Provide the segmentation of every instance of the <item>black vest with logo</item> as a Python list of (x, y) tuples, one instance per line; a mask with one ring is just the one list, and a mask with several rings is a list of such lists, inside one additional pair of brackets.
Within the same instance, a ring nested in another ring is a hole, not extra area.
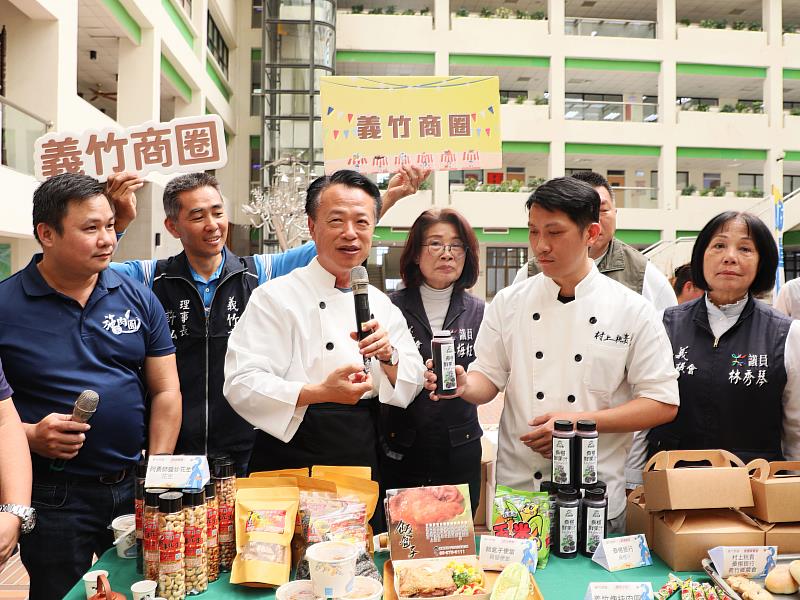
[(239, 258), (227, 249), (219, 281), (207, 316), (202, 298), (195, 285), (185, 253), (157, 262), (153, 278), (153, 290), (164, 308), (177, 351), (176, 356), (182, 396), (183, 418), (175, 453), (214, 454), (245, 451), (253, 447), (254, 428), (233, 410), (223, 395), (224, 363), (230, 333), (244, 310), (252, 292), (259, 285), (254, 257)]
[(680, 407), (677, 418), (671, 423), (654, 428), (648, 435), (651, 454), (661, 450), (684, 449), (727, 449), (747, 462), (754, 458), (782, 460), (782, 397), (787, 380), (783, 351), (792, 320), (757, 299), (750, 297), (737, 322), (717, 340), (711, 331), (705, 297), (696, 300), (664, 310), (664, 323), (672, 344), (674, 361), (679, 374)]

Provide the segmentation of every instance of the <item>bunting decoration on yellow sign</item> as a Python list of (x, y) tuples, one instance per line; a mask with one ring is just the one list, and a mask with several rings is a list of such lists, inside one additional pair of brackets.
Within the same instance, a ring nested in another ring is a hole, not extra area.
[(499, 79), (493, 76), (413, 77), (381, 77), (331, 76), (321, 79), (321, 102), (324, 109), (322, 119), (325, 172), (329, 174), (340, 169), (351, 169), (366, 173), (395, 171), (404, 165), (413, 165), (436, 170), (491, 169), (502, 167), (499, 100)]

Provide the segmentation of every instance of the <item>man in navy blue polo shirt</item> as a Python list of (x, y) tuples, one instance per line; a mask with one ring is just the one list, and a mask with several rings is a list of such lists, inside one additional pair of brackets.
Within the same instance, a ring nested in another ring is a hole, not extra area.
[[(30, 599), (60, 599), (91, 565), (92, 553), (102, 554), (113, 542), (108, 526), (115, 516), (133, 512), (133, 467), (145, 445), (150, 453), (172, 453), (181, 423), (181, 400), (173, 345), (163, 310), (152, 292), (140, 284), (107, 268), (116, 244), (113, 209), (100, 183), (88, 176), (64, 173), (45, 182), (33, 193), (33, 231), (43, 250), (23, 270), (0, 283), (0, 358), (24, 426), (32, 454), (33, 472), (32, 503), (39, 515), (36, 529), (21, 539), (21, 558), (30, 575)], [(69, 420), (75, 400), (84, 388), (97, 391), (101, 400), (89, 425)], [(67, 461), (63, 470), (53, 469), (55, 458)]]

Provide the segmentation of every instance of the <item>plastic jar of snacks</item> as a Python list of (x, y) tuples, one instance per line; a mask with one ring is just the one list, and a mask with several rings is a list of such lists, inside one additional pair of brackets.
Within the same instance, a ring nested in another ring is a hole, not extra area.
[(187, 489), (183, 490), (184, 543), (185, 551), (185, 585), (187, 595), (199, 594), (207, 589), (208, 584), (206, 554), (207, 532), (207, 520), (204, 489)]
[(208, 582), (216, 581), (219, 577), (219, 559), (220, 555), (219, 551), (218, 528), (218, 505), (216, 495), (216, 487), (214, 481), (208, 483), (205, 487), (206, 516), (207, 522), (207, 547), (206, 552)]
[(145, 497), (143, 511), (143, 569), (144, 579), (154, 581), (158, 581), (159, 553), (158, 520), (159, 508), (159, 496), (169, 490), (158, 488), (145, 489)]
[(159, 495), (159, 552), (158, 595), (166, 600), (182, 600), (185, 596), (184, 529), (184, 518), (182, 510), (182, 501), (183, 495), (179, 492), (169, 492)]
[(216, 471), (215, 475), (216, 495), (218, 504), (219, 524), (219, 535), (220, 571), (230, 571), (236, 554), (234, 512), (235, 504), (236, 479), (234, 462), (228, 458), (215, 462)]

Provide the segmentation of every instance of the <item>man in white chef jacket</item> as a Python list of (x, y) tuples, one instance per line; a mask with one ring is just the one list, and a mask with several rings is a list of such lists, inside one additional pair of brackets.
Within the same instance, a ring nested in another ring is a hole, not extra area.
[[(315, 180), (308, 188), (306, 206), (310, 231), (319, 255), (307, 266), (257, 287), (230, 337), (225, 362), (224, 394), (234, 410), (259, 430), (250, 463), (250, 472), (317, 465), (370, 465), (377, 480), (377, 438), (375, 431), (377, 401), (405, 408), (422, 389), (424, 366), (400, 310), (378, 289), (369, 287), (369, 306), (374, 318), (364, 326), (373, 333), (360, 342), (356, 342), (354, 298), (350, 288), (350, 270), (367, 259), (381, 201), (378, 188), (369, 179), (353, 171), (343, 170)], [(370, 371), (365, 374), (365, 359)]]
[[(625, 487), (624, 463), (635, 431), (672, 421), (679, 410), (677, 375), (673, 365), (671, 347), (657, 311), (647, 300), (619, 283), (600, 274), (588, 251), (600, 233), (598, 194), (590, 185), (572, 178), (556, 178), (540, 186), (528, 199), (530, 243), (543, 272), (500, 292), (488, 306), (475, 345), (476, 359), (465, 374), (459, 367), (457, 396), (479, 405), (488, 402), (505, 389), (505, 402), (500, 424), (496, 483), (526, 490), (538, 489), (540, 481), (550, 479), (553, 423), (557, 419), (594, 419), (600, 432), (598, 458), (599, 478), (608, 484), (609, 533), (624, 530)], [(426, 388), (435, 390), (435, 375), (426, 373)]]

